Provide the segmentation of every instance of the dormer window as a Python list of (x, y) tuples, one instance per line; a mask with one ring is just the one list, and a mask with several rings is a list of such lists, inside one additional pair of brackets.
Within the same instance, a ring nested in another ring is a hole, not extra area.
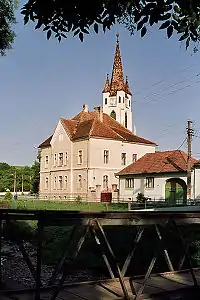
[(107, 105), (107, 98), (105, 98), (105, 105)]
[(121, 96), (119, 96), (119, 103), (121, 103)]

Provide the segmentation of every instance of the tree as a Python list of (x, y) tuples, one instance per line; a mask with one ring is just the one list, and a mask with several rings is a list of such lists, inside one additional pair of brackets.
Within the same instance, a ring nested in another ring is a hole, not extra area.
[(31, 168), (32, 170), (31, 188), (31, 192), (34, 194), (38, 194), (39, 190), (40, 174), (40, 163), (37, 161), (35, 161)]
[(123, 24), (132, 34), (136, 31), (140, 31), (142, 38), (146, 33), (149, 27), (159, 23), (159, 29), (166, 30), (169, 39), (173, 33), (177, 33), (180, 41), (184, 40), (187, 48), (191, 41), (198, 43), (200, 36), (199, 32), (200, 18), (200, 4), (199, 0), (141, 0), (97, 0), (99, 1), (81, 0), (62, 1), (54, 0), (28, 0), (21, 11), (24, 16), (25, 25), (30, 20), (37, 22), (35, 29), (43, 28), (47, 35), (47, 40), (54, 33), (59, 42), (71, 33), (75, 36), (79, 36), (79, 40), (83, 41), (84, 34), (89, 34), (92, 28), (97, 34), (100, 26), (104, 32), (118, 21)]
[(15, 23), (15, 18), (14, 14), (16, 7), (17, 9), (18, 1), (16, 0), (0, 0), (0, 53), (1, 55), (5, 55), (6, 51), (7, 50), (11, 49), (14, 39), (15, 35), (13, 30), (12, 27)]

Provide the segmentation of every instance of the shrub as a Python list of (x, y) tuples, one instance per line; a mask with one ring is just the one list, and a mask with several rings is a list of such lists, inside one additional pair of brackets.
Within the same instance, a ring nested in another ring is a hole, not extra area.
[(144, 202), (145, 201), (145, 197), (144, 197), (143, 193), (138, 193), (137, 197), (136, 197), (138, 202)]
[(11, 192), (9, 191), (7, 191), (4, 197), (4, 199), (9, 201), (13, 199), (13, 196)]
[(75, 200), (77, 203), (81, 203), (82, 199), (82, 198), (79, 194), (75, 199)]

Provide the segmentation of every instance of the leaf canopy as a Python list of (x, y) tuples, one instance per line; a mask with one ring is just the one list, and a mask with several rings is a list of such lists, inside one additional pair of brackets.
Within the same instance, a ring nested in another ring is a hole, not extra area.
[(36, 22), (35, 29), (43, 28), (46, 31), (48, 40), (54, 32), (56, 38), (60, 41), (71, 33), (82, 41), (84, 40), (84, 35), (93, 31), (97, 34), (101, 28), (104, 32), (112, 27), (117, 21), (122, 24), (133, 34), (136, 30), (141, 31), (142, 38), (148, 30), (148, 25), (151, 26), (158, 24), (160, 29), (165, 30), (169, 39), (174, 34), (178, 34), (178, 39), (185, 42), (187, 48), (189, 45), (190, 41), (198, 42), (200, 38), (199, 30), (200, 20), (200, 0), (194, 0), (185, 1), (181, 0), (129, 0), (97, 0), (93, 1), (87, 0), (35, 0), (28, 0), (23, 7), (21, 12), (24, 16), (24, 23), (31, 21)]

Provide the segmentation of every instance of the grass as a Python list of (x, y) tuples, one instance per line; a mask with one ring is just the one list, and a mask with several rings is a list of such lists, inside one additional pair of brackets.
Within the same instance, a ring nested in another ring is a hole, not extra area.
[(0, 208), (20, 209), (27, 210), (37, 209), (40, 210), (68, 210), (89, 211), (112, 211), (121, 210), (123, 211), (128, 210), (128, 205), (125, 203), (101, 203), (79, 202), (74, 201), (68, 202), (60, 202), (52, 201), (30, 200), (16, 200), (18, 201), (10, 200), (12, 201), (1, 200), (0, 203)]

